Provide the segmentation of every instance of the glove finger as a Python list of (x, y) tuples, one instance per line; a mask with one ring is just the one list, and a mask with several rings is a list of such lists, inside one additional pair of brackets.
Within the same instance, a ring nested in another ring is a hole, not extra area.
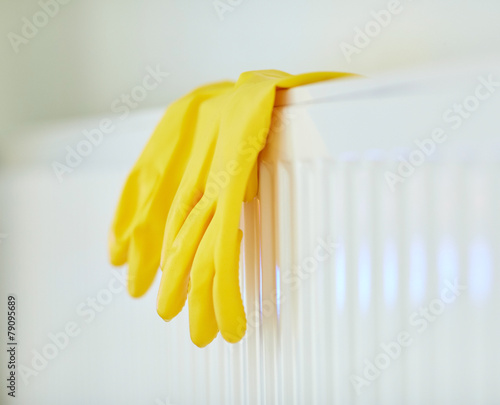
[(130, 238), (136, 225), (134, 219), (137, 220), (138, 214), (142, 214), (141, 209), (142, 205), (151, 197), (152, 190), (156, 188), (159, 180), (158, 175), (150, 172), (150, 175), (144, 171), (133, 171), (129, 176), (127, 180), (120, 199), (110, 231), (109, 238), (109, 252), (112, 265), (122, 265), (127, 261), (129, 248)]
[[(161, 219), (163, 229), (172, 199), (177, 191), (190, 155), (192, 139), (195, 133), (197, 111), (213, 97), (229, 92), (233, 86), (233, 82), (220, 82), (201, 87), (171, 105), (162, 118), (135, 165), (125, 184), (112, 225), (108, 243), (111, 263), (115, 265), (121, 265), (128, 261), (129, 244), (135, 227), (140, 225), (140, 221), (157, 221)], [(163, 203), (161, 210), (165, 219), (158, 217), (158, 213), (152, 213), (151, 216), (144, 215), (145, 206), (156, 192), (161, 192), (160, 199)], [(158, 186), (158, 181), (168, 188)]]
[[(214, 206), (213, 202), (207, 206), (203, 206), (203, 209), (194, 208), (187, 219), (171, 247), (164, 257), (165, 261), (162, 265), (163, 272), (160, 285), (157, 301), (157, 312), (164, 320), (168, 321), (174, 318), (182, 309), (186, 300), (189, 278), (189, 274), (195, 253), (204, 234), (213, 216)], [(205, 200), (203, 197), (200, 202)]]
[(242, 236), (242, 231), (238, 229), (237, 232), (228, 232), (223, 228), (222, 237), (217, 242), (215, 253), (215, 269), (214, 288), (213, 292), (214, 296), (214, 305), (217, 322), (218, 327), (224, 339), (231, 343), (235, 343), (242, 339), (246, 331), (246, 319), (239, 283), (239, 255)]
[(119, 243), (116, 242), (116, 237), (113, 232), (110, 232), (108, 239), (108, 247), (110, 262), (113, 266), (121, 266), (127, 263), (128, 257), (129, 242), (127, 239), (125, 242)]
[[(179, 182), (174, 179), (179, 176), (182, 166), (171, 169), (171, 178), (157, 176), (155, 183), (149, 189), (150, 195), (146, 197), (142, 196), (139, 198), (132, 193), (134, 187), (126, 188), (124, 195), (126, 206), (124, 210), (135, 212), (134, 217), (134, 222), (130, 224), (126, 232), (121, 231), (122, 235), (132, 234), (130, 238), (126, 237), (121, 241), (114, 237), (114, 232), (121, 232), (115, 223), (110, 236), (110, 253), (112, 264), (119, 265), (129, 262), (129, 275), (128, 290), (131, 296), (136, 297), (142, 296), (153, 283), (156, 272), (160, 265), (161, 250), (165, 225), (168, 211)], [(136, 176), (139, 182), (145, 176)], [(145, 181), (152, 177), (147, 175)], [(137, 205), (140, 200), (142, 205)], [(142, 174), (147, 173), (142, 170)]]
[(168, 216), (165, 228), (164, 242), (162, 252), (164, 254), (168, 252), (179, 231), (192, 210), (198, 203), (203, 195), (203, 190), (208, 191), (220, 188), (220, 179), (215, 176), (210, 178), (210, 169), (215, 151), (219, 126), (220, 111), (222, 107), (227, 101), (226, 96), (220, 96), (209, 100), (201, 106), (198, 119), (198, 131), (195, 138), (196, 147), (193, 151), (180, 186), (172, 204), (172, 208)]
[(160, 229), (156, 231), (142, 227), (137, 227), (131, 239), (129, 257), (129, 263), (127, 287), (130, 295), (137, 298), (143, 295), (149, 288), (153, 282), (156, 274), (160, 266), (160, 254), (162, 242), (162, 233)]
[[(161, 266), (164, 267), (168, 253), (171, 249), (174, 242), (189, 215), (197, 205), (200, 200), (203, 196), (201, 189), (194, 185), (190, 187), (182, 187), (175, 197), (165, 225), (161, 255)], [(191, 172), (188, 167), (187, 173)]]
[(188, 294), (189, 318), (191, 340), (199, 347), (203, 347), (209, 344), (218, 335), (218, 329), (215, 314), (213, 300), (213, 284), (215, 269), (213, 258), (214, 246), (214, 228), (211, 223), (201, 242), (193, 262), (190, 278), (190, 290)]
[[(144, 205), (151, 199), (154, 190), (160, 190), (157, 186), (163, 173), (169, 172), (170, 184), (176, 189), (181, 179), (180, 175), (174, 176), (169, 167), (173, 156), (179, 157), (175, 152), (179, 147), (180, 134), (182, 129), (186, 129), (181, 118), (191, 110), (197, 111), (198, 106), (197, 99), (194, 95), (190, 94), (169, 107), (157, 126), (134, 166), (132, 171), (127, 179), (120, 198), (111, 229), (109, 247), (111, 262), (116, 265), (123, 265), (128, 259), (129, 244), (135, 228), (146, 218)], [(186, 143), (192, 135), (189, 131), (184, 131), (184, 142)], [(177, 159), (177, 164), (182, 163), (182, 159)]]
[[(132, 239), (130, 245), (128, 258), (130, 282), (128, 284), (129, 293), (135, 297), (143, 295), (153, 282), (157, 271), (160, 266), (160, 262), (163, 242), (164, 230), (168, 212), (171, 206), (177, 183), (172, 182), (166, 177), (161, 179), (164, 184), (158, 184), (159, 191), (154, 190), (150, 199), (141, 212), (143, 217), (138, 216), (138, 224), (134, 230)], [(175, 176), (179, 173), (174, 168), (171, 175)]]

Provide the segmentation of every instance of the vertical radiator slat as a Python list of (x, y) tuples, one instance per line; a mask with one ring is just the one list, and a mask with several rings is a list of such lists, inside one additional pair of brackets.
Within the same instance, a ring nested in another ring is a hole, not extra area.
[(375, 224), (372, 235), (374, 246), (373, 275), (373, 302), (376, 325), (374, 339), (375, 343), (374, 352), (370, 354), (370, 360), (376, 364), (377, 358), (383, 367), (387, 360), (389, 365), (373, 383), (374, 386), (367, 387), (366, 390), (373, 393), (381, 403), (388, 404), (396, 403), (401, 397), (403, 382), (399, 370), (401, 366), (399, 357), (392, 358), (386, 350), (395, 350), (392, 344), (404, 327), (399, 318), (402, 311), (398, 304), (400, 303), (402, 291), (405, 287), (403, 274), (401, 274), (401, 236), (400, 232), (401, 222), (400, 207), (401, 193), (391, 191), (385, 182), (384, 173), (385, 169), (383, 161), (374, 160), (371, 170), (373, 174), (371, 180), (374, 185), (373, 198), (371, 202), (374, 206), (374, 218)]
[(260, 231), (260, 243), (262, 247), (272, 247), (268, 249), (261, 249), (261, 268), (271, 270), (262, 272), (262, 335), (263, 362), (261, 383), (264, 388), (263, 403), (268, 404), (279, 404), (279, 373), (280, 351), (278, 345), (278, 312), (276, 295), (277, 287), (277, 271), (271, 271), (276, 265), (275, 248), (274, 218), (275, 214), (273, 205), (275, 168), (269, 165), (262, 164), (259, 173), (261, 210), (260, 211), (261, 224)]
[(350, 319), (348, 311), (347, 268), (348, 230), (350, 203), (348, 199), (350, 183), (348, 175), (348, 166), (346, 162), (336, 161), (329, 165), (329, 176), (327, 182), (328, 207), (330, 214), (328, 223), (332, 238), (338, 245), (332, 258), (329, 269), (332, 275), (330, 278), (331, 284), (325, 286), (330, 288), (328, 292), (330, 299), (332, 317), (331, 321), (332, 339), (328, 344), (331, 348), (331, 354), (328, 358), (329, 362), (327, 375), (330, 379), (327, 386), (331, 387), (331, 392), (324, 394), (333, 399), (334, 403), (349, 403), (353, 390), (350, 382), (351, 368), (350, 356), (352, 341), (351, 336)]
[(244, 403), (249, 405), (261, 402), (261, 398), (263, 386), (261, 382), (262, 352), (261, 348), (262, 342), (262, 320), (261, 316), (262, 312), (261, 304), (262, 282), (261, 275), (262, 269), (260, 244), (259, 242), (260, 214), (257, 199), (246, 205), (245, 215), (246, 235), (250, 251), (246, 252), (245, 259), (246, 272), (247, 312), (248, 316), (247, 323), (248, 333), (243, 342), (244, 356), (242, 364), (242, 373), (244, 385)]
[(429, 360), (423, 357), (419, 351), (412, 348), (420, 343), (419, 338), (414, 326), (410, 324), (412, 315), (418, 308), (424, 304), (428, 277), (428, 250), (425, 242), (428, 238), (430, 201), (428, 193), (432, 171), (427, 167), (421, 167), (406, 186), (408, 190), (405, 205), (404, 215), (408, 217), (408, 245), (405, 251), (397, 250), (401, 254), (407, 256), (408, 285), (406, 291), (400, 293), (407, 293), (409, 301), (409, 310), (404, 313), (405, 318), (402, 329), (410, 334), (412, 344), (407, 348), (403, 348), (404, 352), (402, 355), (408, 357), (408, 371), (406, 375), (407, 388), (405, 392), (405, 402), (414, 405), (418, 405), (426, 402), (425, 393), (422, 387), (426, 385), (426, 378), (424, 364)]
[[(352, 199), (353, 213), (351, 225), (352, 229), (352, 272), (354, 285), (351, 293), (355, 299), (352, 309), (359, 316), (353, 317), (353, 360), (358, 369), (364, 368), (368, 361), (373, 362), (376, 354), (375, 329), (375, 314), (373, 302), (373, 288), (380, 284), (381, 280), (373, 275), (373, 261), (374, 257), (373, 240), (373, 223), (374, 219), (373, 202), (373, 186), (369, 163), (365, 161), (358, 163), (356, 156), (350, 164), (352, 168)], [(368, 388), (354, 397), (353, 403), (360, 404), (366, 404), (374, 389), (376, 393), (377, 386)], [(374, 376), (375, 381), (378, 376)]]
[[(314, 192), (311, 196), (313, 205), (309, 208), (310, 212), (316, 211), (316, 233), (314, 243), (314, 254), (315, 264), (313, 286), (314, 312), (313, 316), (314, 324), (310, 332), (313, 343), (314, 355), (317, 361), (313, 377), (315, 384), (314, 388), (317, 404), (324, 404), (329, 400), (323, 387), (331, 384), (331, 377), (327, 373), (327, 366), (331, 361), (331, 330), (333, 326), (331, 322), (332, 317), (331, 312), (332, 307), (329, 299), (332, 293), (326, 286), (332, 286), (331, 277), (331, 260), (335, 250), (327, 250), (322, 245), (334, 242), (329, 232), (328, 224), (330, 219), (328, 215), (329, 211), (327, 195), (328, 191), (327, 179), (329, 162), (324, 160), (313, 161), (313, 170), (311, 182), (314, 188)], [(318, 333), (321, 329), (324, 333)]]
[[(487, 305), (483, 315), (483, 319), (500, 319), (500, 295), (497, 288), (500, 284), (500, 244), (500, 215), (498, 215), (498, 207), (500, 207), (500, 176), (496, 175), (500, 172), (500, 164), (496, 162), (487, 166), (490, 180), (489, 184), (491, 199), (491, 204), (488, 211), (484, 216), (485, 221), (488, 221), (488, 233), (491, 237), (490, 241), (490, 245), (492, 260), (492, 271), (488, 294), (480, 304), (483, 308)], [(497, 369), (500, 362), (500, 350), (498, 350), (498, 343), (500, 340), (500, 327), (490, 327), (489, 321), (484, 322), (481, 338), (486, 337), (487, 344), (483, 350), (488, 353), (486, 357), (487, 364), (483, 365), (485, 370), (493, 370)], [(485, 373), (483, 390), (485, 394), (489, 391), (489, 387), (496, 386), (498, 381), (497, 376), (493, 373)], [(495, 401), (500, 402), (500, 394), (499, 392)], [(498, 148), (496, 152), (498, 157), (499, 152)]]
[[(498, 297), (485, 287), (498, 283), (500, 225), (494, 208), (500, 204), (499, 180), (495, 168), (480, 167), (474, 160), (467, 168), (462, 161), (430, 160), (392, 192), (383, 174), (395, 164), (381, 155), (350, 155), (344, 159), (280, 160), (262, 165), (259, 200), (245, 205), (244, 224), (245, 236), (243, 288), (249, 325), (247, 336), (225, 354), (230, 356), (231, 402), (246, 404), (386, 404), (455, 403), (459, 400), (480, 403), (496, 399), (491, 390), (496, 381), (491, 372), (499, 360), (496, 351), (498, 328), (488, 328), (488, 320), (499, 316)], [(457, 282), (468, 287), (451, 303), (443, 303), (443, 290)], [(319, 260), (318, 249), (334, 243), (324, 260)], [(358, 391), (353, 376), (364, 378), (366, 384)], [(407, 346), (400, 344), (401, 334), (405, 335)]]
[[(434, 349), (440, 352), (435, 358), (435, 372), (439, 379), (439, 385), (435, 391), (435, 398), (440, 403), (449, 404), (451, 397), (451, 379), (454, 371), (450, 366), (450, 346), (455, 344), (450, 338), (450, 312), (453, 306), (445, 307), (440, 299), (440, 293), (445, 286), (447, 281), (452, 282), (456, 279), (463, 283), (459, 278), (459, 265), (457, 245), (456, 216), (458, 207), (460, 203), (457, 198), (457, 181), (455, 167), (446, 162), (439, 164), (436, 179), (436, 203), (435, 216), (438, 241), (437, 272), (439, 278), (434, 295), (428, 304), (430, 314), (428, 332), (434, 334), (433, 345)], [(460, 339), (456, 335), (454, 339)]]
[(304, 234), (306, 232), (304, 218), (300, 215), (304, 212), (305, 204), (303, 193), (308, 191), (304, 189), (304, 162), (295, 162), (293, 166), (292, 199), (292, 219), (293, 223), (292, 232), (293, 237), (291, 254), (292, 260), (292, 270), (295, 275), (297, 282), (297, 288), (293, 291), (292, 295), (296, 310), (295, 313), (295, 326), (294, 331), (297, 335), (297, 350), (295, 356), (298, 379), (298, 397), (300, 405), (310, 398), (310, 371), (307, 367), (308, 361), (308, 352), (309, 348), (306, 343), (308, 317), (312, 316), (308, 307), (306, 286), (300, 265), (307, 249), (307, 240)]
[(292, 247), (292, 209), (292, 198), (291, 183), (293, 174), (291, 165), (283, 162), (277, 162), (277, 193), (275, 205), (276, 210), (279, 214), (279, 220), (277, 220), (278, 246), (277, 264), (280, 269), (280, 279), (281, 297), (280, 314), (278, 323), (280, 332), (281, 364), (283, 378), (281, 394), (284, 404), (289, 403), (293, 405), (298, 405), (298, 393), (299, 387), (298, 370), (295, 361), (297, 350), (297, 335), (294, 322), (297, 312), (297, 308), (294, 301), (294, 288), (296, 281), (292, 266), (292, 258), (290, 254)]

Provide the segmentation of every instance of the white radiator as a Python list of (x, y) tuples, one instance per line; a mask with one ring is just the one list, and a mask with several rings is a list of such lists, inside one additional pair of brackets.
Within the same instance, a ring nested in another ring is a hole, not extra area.
[[(283, 94), (276, 112), (277, 126), (262, 157), (259, 200), (245, 207), (244, 224), (245, 233), (244, 284), (250, 336), (232, 351), (239, 359), (233, 366), (234, 403), (255, 404), (443, 404), (500, 403), (500, 326), (500, 137), (500, 70), (489, 69), (423, 78), (391, 78), (368, 85), (361, 83), (321, 84)], [(400, 155), (411, 165), (397, 171)], [(417, 139), (427, 153), (418, 152)], [(440, 143), (426, 141), (434, 134)], [(400, 177), (396, 184), (388, 171)]]
[(62, 330), (68, 321), (75, 321), (83, 330), (37, 374), (19, 382), (17, 403), (24, 404), (238, 404), (500, 404), (500, 213), (500, 119), (500, 67), (496, 66), (452, 73), (410, 74), (370, 80), (323, 83), (279, 93), (268, 149), (261, 155), (259, 199), (245, 205), (241, 223), (244, 230), (241, 280), (248, 320), (248, 335), (237, 345), (226, 344), (220, 337), (206, 349), (199, 349), (190, 342), (186, 311), (167, 325), (155, 313), (156, 283), (145, 298), (137, 302), (118, 292), (91, 321), (76, 309), (90, 297), (100, 297), (113, 276), (106, 262), (106, 233), (124, 176), (162, 113), (139, 114), (120, 124), (95, 151), (59, 184), (50, 163), (65, 156), (67, 145), (74, 146), (81, 137), (81, 128), (95, 128), (95, 122), (61, 124), (41, 131), (52, 135), (23, 142), (2, 150), (3, 167), (0, 179), (2, 216), (0, 232), (9, 235), (2, 243), (2, 297), (15, 292), (19, 302), (19, 363), (30, 367), (36, 352), (42, 353), (50, 340), (47, 336)]

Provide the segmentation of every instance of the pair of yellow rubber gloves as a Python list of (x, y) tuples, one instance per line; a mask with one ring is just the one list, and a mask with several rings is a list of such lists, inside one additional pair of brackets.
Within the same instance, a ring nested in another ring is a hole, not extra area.
[(199, 347), (207, 346), (220, 332), (225, 341), (238, 342), (246, 333), (246, 319), (239, 286), (239, 257), (242, 234), (239, 225), (242, 203), (255, 198), (258, 188), (258, 155), (264, 147), (270, 127), (276, 91), (280, 88), (289, 88), (320, 81), (352, 76), (346, 73), (322, 72), (295, 75), (273, 70), (244, 72), (236, 82), (221, 82), (200, 87), (172, 104), (168, 109), (129, 175), (120, 199), (110, 234), (109, 246), (111, 263), (118, 266), (128, 263), (128, 291), (134, 298), (143, 295), (151, 285), (160, 266), (163, 271), (157, 299), (157, 313), (166, 321), (173, 319), (182, 309), (187, 298), (191, 339)]

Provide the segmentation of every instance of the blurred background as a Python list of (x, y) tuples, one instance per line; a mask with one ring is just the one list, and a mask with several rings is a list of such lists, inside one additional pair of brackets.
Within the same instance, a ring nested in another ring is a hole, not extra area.
[[(309, 1), (225, 0), (192, 0), (188, 1), (134, 0), (60, 0), (55, 7), (52, 0), (4, 0), (0, 6), (0, 23), (3, 39), (0, 43), (0, 133), (27, 123), (85, 115), (110, 113), (113, 102), (142, 82), (148, 67), (157, 67), (170, 74), (154, 91), (150, 91), (136, 108), (163, 106), (202, 83), (229, 78), (235, 80), (242, 71), (273, 68), (295, 73), (318, 70), (342, 70), (371, 75), (384, 71), (416, 65), (487, 57), (500, 48), (500, 2), (493, 0), (401, 0), (389, 24), (360, 52), (346, 58), (341, 48), (342, 43), (353, 44), (357, 26), (362, 30), (373, 18), (372, 14), (388, 8), (388, 0), (313, 0)], [(44, 10), (42, 3), (52, 13), (47, 18), (39, 13)], [(36, 25), (30, 30), (29, 23)]]
[[(7, 323), (6, 297), (13, 294), (17, 301), (17, 365), (27, 367), (17, 375), (18, 398), (6, 398), (7, 386), (0, 390), (0, 403), (39, 405), (70, 404), (256, 404), (270, 378), (263, 372), (262, 353), (270, 348), (258, 340), (260, 330), (237, 345), (225, 344), (220, 338), (203, 351), (190, 342), (186, 311), (167, 325), (155, 311), (158, 280), (142, 300), (133, 300), (125, 291), (126, 268), (116, 270), (108, 263), (107, 232), (126, 176), (168, 104), (203, 83), (236, 78), (245, 70), (278, 69), (293, 73), (324, 70), (352, 72), (381, 79), (382, 88), (401, 74), (411, 83), (418, 69), (446, 65), (444, 85), (403, 86), (394, 93), (360, 92), (358, 101), (350, 104), (348, 87), (344, 98), (307, 107), (307, 124), (300, 132), (311, 138), (314, 128), (327, 138), (329, 150), (352, 152), (352, 145), (364, 140), (363, 149), (382, 148), (414, 148), (413, 140), (428, 136), (433, 128), (445, 125), (441, 114), (470, 95), (478, 85), (479, 72), (450, 77), (447, 72), (473, 64), (481, 65), (481, 77), (499, 79), (499, 65), (488, 64), (500, 56), (500, 2), (496, 0), (185, 0), (3, 0), (0, 4), (0, 180), (0, 311), (2, 379), (7, 375), (4, 327)], [(443, 164), (440, 178), (432, 159), (400, 193), (389, 193), (385, 183), (381, 182), (388, 201), (413, 202), (420, 215), (408, 215), (416, 228), (453, 236), (450, 248), (441, 249), (445, 270), (452, 269), (486, 284), (498, 285), (500, 218), (496, 213), (500, 195), (498, 148), (489, 148), (485, 140), (498, 144), (498, 94), (487, 102), (451, 136), (443, 152), (465, 139), (467, 153), (472, 145), (495, 156), (489, 164), (480, 156), (473, 161), (493, 165), (484, 168), (460, 161), (450, 168)], [(375, 403), (427, 403), (427, 393), (439, 392), (436, 375), (456, 370), (462, 377), (452, 381), (470, 393), (463, 403), (489, 404), (495, 389), (500, 352), (496, 350), (500, 329), (490, 327), (498, 317), (498, 295), (488, 293), (484, 306), (459, 306), (404, 360), (390, 368), (390, 377), (374, 385), (368, 395), (384, 393)], [(391, 332), (381, 338), (362, 326), (357, 335), (336, 331), (335, 359), (360, 360), (374, 354), (359, 350), (355, 359), (346, 348), (386, 342), (407, 326), (405, 318), (379, 308), (388, 321), (377, 333)], [(284, 367), (287, 372), (298, 370), (306, 376), (300, 381), (314, 392), (317, 374), (340, 397), (339, 404), (354, 403), (349, 370), (335, 371), (347, 383), (335, 386), (327, 373), (310, 373), (300, 364), (307, 364), (311, 353), (291, 346), (290, 355), (281, 358), (299, 362), (297, 367)], [(98, 130), (106, 135), (61, 176), (54, 168), (54, 163), (68, 163), (68, 156)], [(345, 208), (359, 209), (359, 235), (365, 232), (364, 199), (365, 183), (359, 181), (358, 205), (345, 202)], [(472, 212), (467, 219), (488, 244), (468, 244), (474, 233), (462, 233), (463, 212)], [(417, 245), (415, 257), (402, 271), (424, 266), (426, 252)], [(432, 206), (429, 195), (440, 203), (436, 221), (425, 216)], [(449, 378), (444, 384), (443, 397), (456, 395)], [(437, 257), (438, 243), (429, 237), (430, 259)], [(473, 349), (455, 357), (462, 348), (459, 336)], [(405, 365), (416, 366), (409, 378), (402, 375)], [(390, 204), (380, 204), (387, 216), (395, 212)], [(497, 278), (476, 277), (480, 268)], [(403, 380), (414, 383), (410, 396), (406, 390)], [(453, 347), (441, 356), (433, 356), (443, 347)], [(430, 289), (424, 304), (438, 295)], [(394, 307), (403, 311), (417, 306), (408, 304)], [(469, 266), (465, 247), (473, 249)], [(451, 325), (458, 325), (460, 333), (451, 333)], [(484, 357), (492, 368), (482, 367)], [(390, 169), (399, 163), (393, 156)], [(352, 249), (355, 264), (359, 251)], [(394, 229), (403, 230), (398, 219)], [(331, 367), (347, 364), (337, 360)], [(268, 362), (275, 352), (266, 352)], [(396, 396), (393, 387), (403, 387)]]

